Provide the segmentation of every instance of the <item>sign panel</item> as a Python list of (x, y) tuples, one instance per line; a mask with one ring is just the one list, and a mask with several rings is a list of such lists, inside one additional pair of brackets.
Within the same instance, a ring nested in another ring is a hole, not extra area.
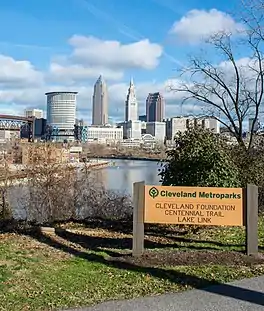
[(151, 186), (145, 186), (144, 219), (145, 223), (181, 224), (190, 225), (233, 226), (243, 226), (243, 193), (242, 188), (191, 187), (156, 186)]

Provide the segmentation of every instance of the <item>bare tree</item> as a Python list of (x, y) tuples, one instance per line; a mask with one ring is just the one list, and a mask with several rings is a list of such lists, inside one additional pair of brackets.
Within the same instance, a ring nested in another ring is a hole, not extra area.
[[(180, 79), (177, 85), (171, 85), (170, 90), (183, 93), (183, 105), (188, 101), (194, 104), (199, 104), (202, 112), (201, 116), (214, 118), (227, 128), (231, 134), (235, 137), (239, 145), (246, 149), (250, 149), (252, 146), (255, 126), (258, 120), (262, 105), (264, 89), (263, 50), (263, 31), (264, 21), (262, 13), (257, 16), (254, 11), (257, 7), (244, 3), (243, 4), (247, 9), (247, 15), (243, 15), (241, 19), (241, 27), (234, 34), (223, 32), (215, 34), (206, 41), (206, 46), (213, 53), (214, 61), (209, 58), (203, 56), (207, 54), (205, 50), (202, 57), (191, 56), (189, 63), (186, 67), (180, 69)], [(250, 117), (252, 117), (252, 127), (249, 134), (249, 141), (247, 145), (243, 138), (243, 123)], [(237, 59), (237, 55), (242, 51), (246, 51), (248, 56), (243, 58)], [(220, 58), (220, 62), (216, 65), (214, 60)], [(259, 5), (264, 1), (258, 0)]]
[(69, 166), (62, 161), (63, 153), (64, 149), (55, 148), (49, 145), (44, 144), (41, 146), (30, 146), (30, 158), (26, 166), (27, 181), (27, 193), (23, 200), (27, 211), (27, 220), (41, 224), (42, 223), (50, 223), (57, 221), (73, 218), (75, 211), (73, 197), (73, 186), (75, 178), (74, 168)]
[(0, 151), (0, 220), (4, 221), (4, 222), (9, 220), (12, 219), (12, 212), (11, 207), (9, 203), (8, 196), (8, 191), (12, 183), (12, 174), (8, 160), (8, 149), (6, 145), (5, 148), (1, 148)]

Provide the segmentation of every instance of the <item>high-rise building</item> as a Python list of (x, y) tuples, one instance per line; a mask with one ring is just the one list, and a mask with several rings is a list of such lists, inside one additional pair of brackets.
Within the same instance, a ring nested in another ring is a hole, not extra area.
[(138, 105), (136, 97), (135, 88), (133, 81), (133, 79), (131, 79), (130, 84), (128, 91), (127, 97), (125, 103), (125, 121), (134, 121), (138, 120)]
[(39, 109), (25, 109), (24, 113), (26, 118), (31, 117), (35, 117), (37, 119), (42, 119), (44, 114), (43, 115), (43, 110)]
[(59, 136), (60, 139), (70, 139), (70, 140), (74, 139), (74, 128), (76, 117), (76, 98), (77, 92), (50, 92), (45, 94), (47, 97), (47, 125), (53, 127), (51, 128), (56, 129), (56, 135), (53, 136)]
[(104, 125), (108, 123), (108, 94), (106, 82), (103, 79), (101, 75), (96, 82), (94, 86), (93, 100), (92, 125)]
[(149, 93), (149, 94), (146, 101), (146, 110), (147, 122), (162, 122), (164, 118), (165, 102), (163, 96), (158, 92), (154, 93)]

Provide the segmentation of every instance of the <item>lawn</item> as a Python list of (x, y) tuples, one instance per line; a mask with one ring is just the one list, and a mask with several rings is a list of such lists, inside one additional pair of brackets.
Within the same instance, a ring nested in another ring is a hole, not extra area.
[[(167, 292), (175, 292), (233, 280), (248, 277), (264, 274), (264, 260), (261, 256), (257, 258), (248, 257), (243, 254), (244, 246), (244, 231), (240, 228), (225, 228), (209, 229), (205, 228), (195, 233), (187, 233), (174, 227), (170, 227), (163, 230), (149, 229), (146, 233), (146, 254), (141, 258), (134, 258), (130, 257), (131, 241), (131, 234), (104, 228), (92, 228), (73, 225), (58, 231), (56, 236), (29, 234), (0, 234), (0, 310), (16, 311), (23, 310), (53, 310), (70, 307), (85, 306), (108, 300), (129, 298), (147, 295), (155, 295)], [(259, 240), (260, 252), (264, 252), (264, 218), (259, 219)]]

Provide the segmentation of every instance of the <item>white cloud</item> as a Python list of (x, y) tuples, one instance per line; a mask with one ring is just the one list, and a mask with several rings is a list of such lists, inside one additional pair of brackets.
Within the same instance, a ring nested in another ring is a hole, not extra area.
[(35, 69), (33, 65), (28, 61), (24, 61), (26, 60), (20, 61), (16, 60), (11, 57), (3, 55), (0, 55), (0, 86), (5, 88), (17, 86), (17, 87), (22, 88), (29, 85), (35, 86), (43, 84), (43, 74)]
[[(248, 57), (244, 57), (236, 60), (236, 65), (240, 68), (247, 68), (251, 65), (253, 65), (252, 60), (252, 59)], [(231, 61), (223, 61), (219, 63), (218, 67), (221, 69), (222, 69), (227, 72), (234, 71), (234, 67)]]
[(44, 92), (45, 94), (45, 89), (37, 88), (32, 88), (31, 89), (29, 85), (28, 86), (23, 88), (17, 89), (19, 88), (14, 88), (4, 89), (0, 90), (0, 102), (5, 103), (19, 103), (22, 105), (26, 105), (32, 103), (36, 103), (34, 104), (39, 105), (41, 97), (45, 97)]
[(120, 80), (123, 76), (126, 69), (140, 69), (151, 70), (158, 66), (160, 58), (163, 52), (162, 47), (158, 44), (152, 43), (147, 39), (127, 44), (122, 44), (121, 42), (112, 40), (105, 41), (91, 36), (86, 37), (75, 35), (69, 39), (69, 43), (72, 48), (72, 53), (69, 55), (57, 56), (50, 65), (49, 76), (47, 76), (55, 81), (62, 81), (69, 84), (86, 79), (96, 79), (101, 73), (107, 80)]
[[(249, 57), (244, 57), (236, 60), (236, 65), (239, 71), (241, 80), (247, 81), (247, 86), (248, 90), (251, 84), (252, 90), (256, 89), (255, 88), (255, 83), (257, 79), (258, 73), (260, 72), (258, 60), (257, 59), (253, 59)], [(236, 73), (234, 67), (231, 61), (223, 61), (218, 65), (218, 69), (221, 70), (223, 76), (227, 84), (235, 83), (236, 79), (235, 81)], [(264, 62), (262, 62), (262, 67), (264, 64)]]
[(231, 15), (217, 10), (218, 9), (212, 9), (208, 11), (204, 10), (199, 10), (195, 9), (190, 11), (184, 16), (179, 20), (175, 22), (170, 31), (171, 34), (176, 36), (180, 41), (193, 44), (201, 42), (200, 40), (206, 39), (215, 34), (220, 32), (231, 33), (236, 33), (243, 30), (244, 28), (242, 24), (236, 22)]
[(25, 108), (30, 104), (38, 106), (42, 105), (45, 98), (44, 94), (45, 90), (44, 81), (44, 77), (43, 73), (35, 69), (33, 65), (29, 61), (23, 60), (16, 60), (9, 56), (4, 55), (0, 55), (0, 108), (1, 114), (7, 114), (22, 115)]
[(107, 68), (99, 67), (86, 67), (78, 64), (68, 65), (65, 66), (58, 63), (51, 63), (50, 68), (50, 73), (54, 81), (58, 81), (63, 82), (70, 84), (74, 84), (76, 82), (80, 81), (84, 81), (85, 79), (96, 78), (101, 74), (107, 79), (112, 80), (120, 80), (123, 76), (123, 72), (118, 70), (114, 71)]
[(123, 44), (118, 41), (111, 40), (105, 41), (91, 36), (87, 37), (74, 35), (69, 41), (74, 50), (71, 58), (78, 63), (101, 66), (114, 69), (140, 68), (145, 69), (153, 69), (158, 65), (160, 56), (162, 55), (162, 47), (158, 44), (152, 43), (147, 39), (128, 44)]

